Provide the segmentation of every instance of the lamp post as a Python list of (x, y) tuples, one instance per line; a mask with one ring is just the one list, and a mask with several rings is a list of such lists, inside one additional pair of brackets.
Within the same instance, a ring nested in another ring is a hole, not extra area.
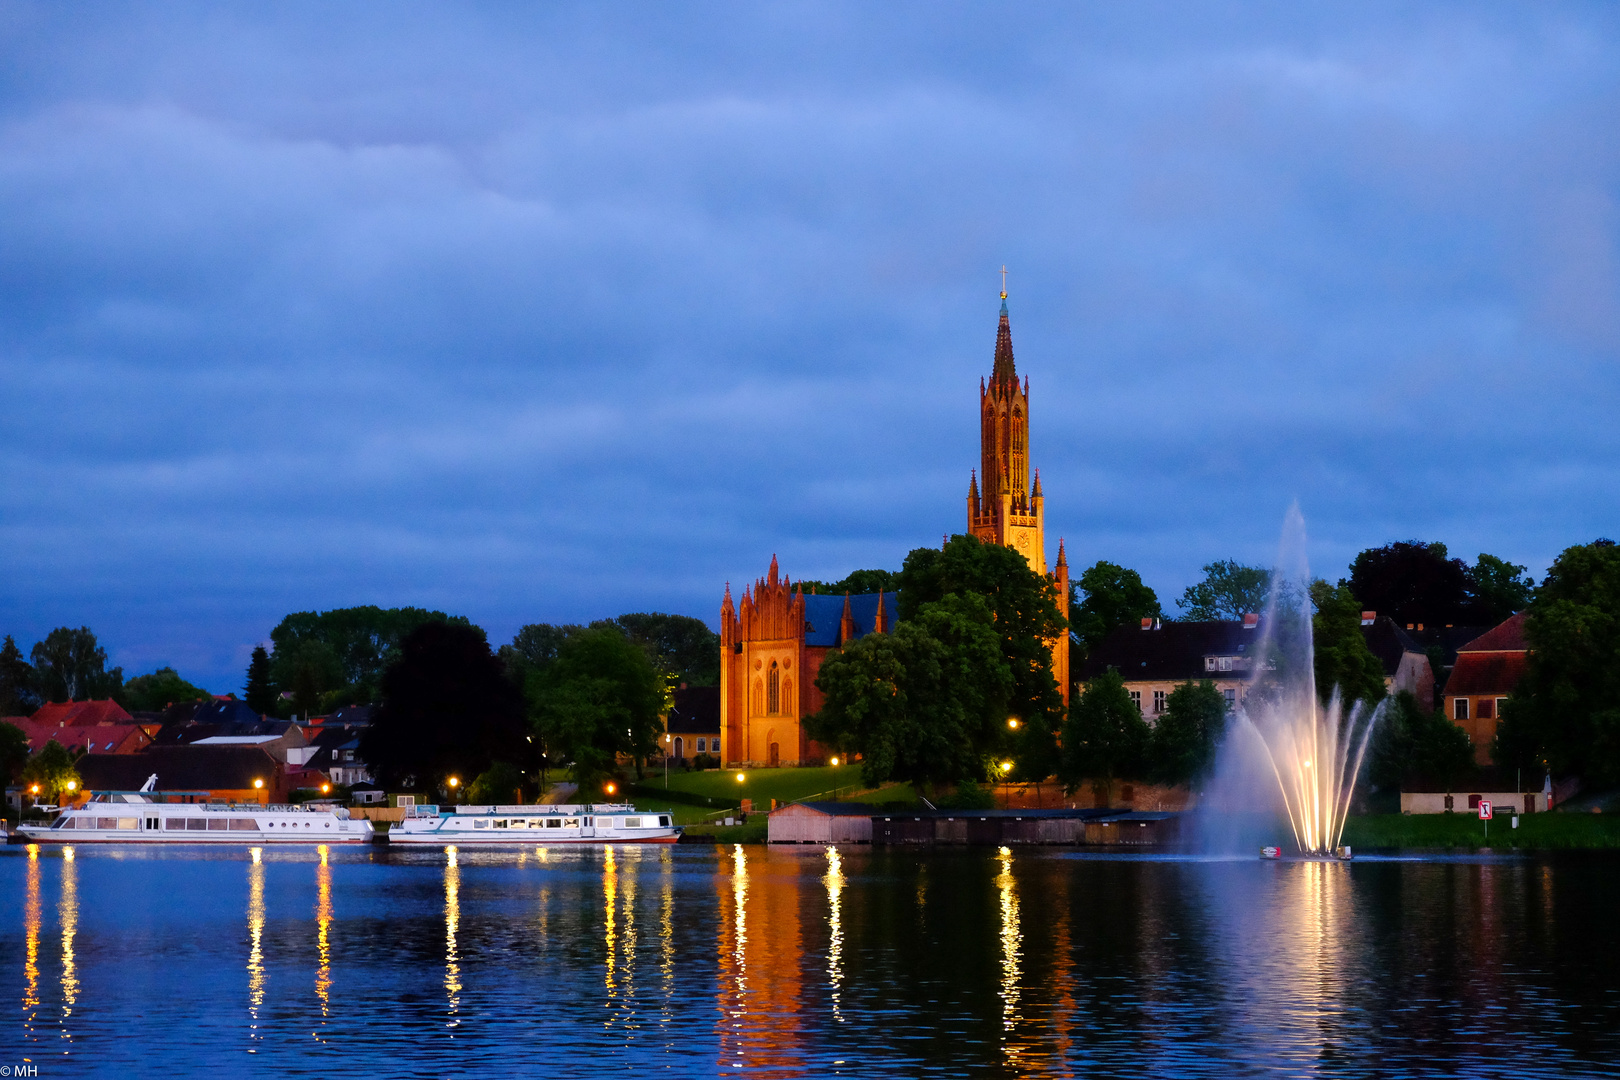
[(1010, 808), (1010, 790), (1009, 786), (1010, 778), (1010, 772), (1013, 767), (1013, 762), (1009, 761), (1002, 761), (999, 766), (1002, 776), (1004, 791), (1004, 808)]
[(664, 741), (666, 745), (664, 775), (666, 791), (668, 788), (668, 778), (669, 760), (670, 756), (669, 751), (669, 745), (671, 741), (671, 737), (667, 732), (664, 736)]
[(447, 784), (450, 790), (451, 801), (453, 805), (458, 801), (458, 794), (457, 789), (459, 785), (459, 778), (455, 776), (450, 776), (447, 780)]
[(833, 770), (833, 776), (834, 786), (833, 791), (834, 801), (838, 801), (838, 773), (839, 759), (836, 755), (829, 760)]
[(263, 794), (264, 781), (259, 778), (255, 778), (253, 782), (254, 788), (259, 797), (261, 804), (264, 804), (265, 798)]

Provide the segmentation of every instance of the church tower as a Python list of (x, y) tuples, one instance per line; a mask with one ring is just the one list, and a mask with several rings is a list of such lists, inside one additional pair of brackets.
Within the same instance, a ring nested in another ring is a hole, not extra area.
[[(1015, 369), (1006, 292), (1003, 288), (992, 373), (987, 385), (981, 378), (980, 401), (981, 423), (981, 468), (972, 475), (968, 497), (968, 533), (983, 541), (1013, 548), (1023, 555), (1033, 570), (1052, 580), (1059, 611), (1067, 617), (1068, 589), (1068, 566), (1061, 541), (1057, 566), (1049, 573), (1044, 548), (1044, 501), (1039, 474), (1029, 467), (1029, 388), (1027, 376), (1021, 386)], [(1066, 707), (1069, 699), (1068, 644), (1066, 638), (1051, 642), (1054, 672)]]

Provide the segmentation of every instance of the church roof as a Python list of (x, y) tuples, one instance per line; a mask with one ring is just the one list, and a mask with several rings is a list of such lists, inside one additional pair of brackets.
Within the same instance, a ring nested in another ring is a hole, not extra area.
[[(805, 644), (813, 646), (837, 647), (840, 624), (846, 599), (845, 595), (824, 595), (812, 594), (804, 596), (806, 621)], [(856, 628), (856, 638), (872, 632), (875, 626), (879, 597), (882, 598), (887, 626), (892, 628), (898, 620), (897, 592), (850, 595), (848, 600)]]
[(1015, 383), (1017, 379), (1011, 342), (1009, 316), (1005, 298), (1003, 298), (1000, 313), (993, 367), (992, 382), (1008, 381)]

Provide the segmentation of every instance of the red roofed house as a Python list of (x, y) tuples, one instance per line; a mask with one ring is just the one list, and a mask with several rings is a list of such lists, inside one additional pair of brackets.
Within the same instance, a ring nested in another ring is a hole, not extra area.
[(27, 736), (30, 753), (37, 753), (51, 740), (75, 754), (85, 752), (123, 754), (140, 752), (153, 743), (154, 726), (136, 724), (128, 712), (112, 700), (92, 701), (48, 703), (40, 707), (30, 718), (12, 720)]
[(90, 726), (120, 724), (130, 724), (133, 720), (132, 716), (114, 701), (109, 699), (100, 701), (92, 700), (43, 704), (30, 718), (35, 721), (56, 726)]
[(1469, 735), (1475, 749), (1476, 760), (1483, 765), (1491, 763), (1490, 753), (1502, 704), (1526, 671), (1529, 647), (1524, 635), (1525, 614), (1520, 612), (1459, 648), (1455, 665), (1445, 686), (1444, 695), (1446, 714)]

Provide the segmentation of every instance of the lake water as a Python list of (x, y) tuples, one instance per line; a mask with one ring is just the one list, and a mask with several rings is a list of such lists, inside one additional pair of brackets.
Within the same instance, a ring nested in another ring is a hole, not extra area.
[(263, 849), (6, 848), (0, 851), (0, 959), (12, 1005), (0, 1033), (0, 1066), (31, 1060), (41, 1077), (72, 1076), (898, 1076), (1611, 1075), (1620, 1070), (1620, 859), (1368, 861), (1353, 864), (1104, 857), (1055, 850), (843, 851), (685, 846), (540, 852)]

